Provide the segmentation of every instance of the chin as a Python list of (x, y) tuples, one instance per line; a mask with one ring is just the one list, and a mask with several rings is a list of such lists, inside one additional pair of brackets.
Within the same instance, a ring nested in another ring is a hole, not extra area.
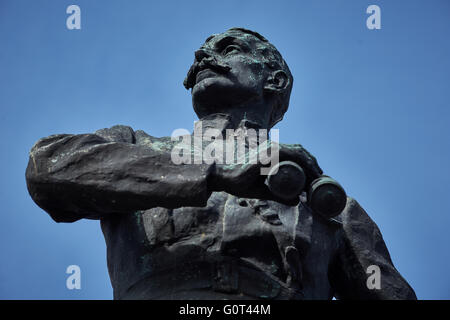
[(195, 84), (192, 90), (192, 95), (215, 94), (219, 93), (222, 91), (227, 91), (233, 88), (234, 86), (233, 82), (226, 78), (222, 77), (211, 77), (202, 80)]
[(210, 107), (213, 105), (218, 105), (225, 106), (234, 102), (230, 100), (232, 100), (236, 89), (234, 85), (230, 80), (222, 78), (208, 78), (204, 79), (195, 85), (192, 90), (192, 97), (194, 105), (200, 106), (204, 105)]
[(225, 113), (235, 107), (246, 103), (261, 94), (256, 87), (247, 86), (234, 82), (227, 78), (218, 76), (220, 77), (212, 77), (201, 80), (192, 88), (192, 100), (195, 112), (199, 115), (203, 115), (220, 112)]

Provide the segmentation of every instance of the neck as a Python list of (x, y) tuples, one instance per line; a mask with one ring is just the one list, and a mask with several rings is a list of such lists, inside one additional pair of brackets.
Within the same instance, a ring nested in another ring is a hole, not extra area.
[[(248, 129), (255, 129), (257, 135), (263, 134), (259, 129), (266, 129), (257, 122), (246, 118), (246, 116), (242, 117), (234, 117), (229, 114), (219, 113), (208, 115), (202, 118), (194, 124), (194, 130), (195, 134), (203, 134), (209, 129), (215, 129), (219, 130), (223, 137), (229, 136), (228, 135), (227, 129), (232, 129), (234, 131), (233, 135), (238, 136), (242, 135), (247, 136), (248, 134)], [(264, 135), (264, 139), (268, 139), (268, 134), (269, 128)]]
[(246, 128), (263, 129), (270, 129), (269, 123), (270, 119), (270, 112), (267, 104), (256, 103), (250, 106), (240, 106), (233, 108), (229, 108), (225, 111), (219, 111), (215, 113), (211, 113), (201, 117), (200, 120), (204, 129), (212, 128), (221, 130), (230, 129)]

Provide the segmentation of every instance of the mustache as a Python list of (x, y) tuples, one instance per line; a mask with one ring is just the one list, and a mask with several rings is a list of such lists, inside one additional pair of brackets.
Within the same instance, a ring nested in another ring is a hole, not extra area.
[(198, 73), (202, 70), (206, 69), (210, 69), (219, 73), (224, 74), (228, 73), (232, 68), (227, 64), (219, 61), (214, 57), (210, 57), (201, 60), (200, 62), (195, 62), (190, 68), (185, 79), (184, 78), (183, 85), (187, 90), (193, 88), (196, 83), (196, 77)]

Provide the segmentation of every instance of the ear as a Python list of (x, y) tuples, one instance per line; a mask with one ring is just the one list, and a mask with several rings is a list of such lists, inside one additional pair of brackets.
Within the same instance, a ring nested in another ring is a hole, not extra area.
[(289, 86), (290, 82), (290, 81), (286, 73), (282, 70), (276, 70), (271, 73), (266, 80), (266, 82), (264, 86), (264, 90), (270, 92), (279, 92), (284, 90)]

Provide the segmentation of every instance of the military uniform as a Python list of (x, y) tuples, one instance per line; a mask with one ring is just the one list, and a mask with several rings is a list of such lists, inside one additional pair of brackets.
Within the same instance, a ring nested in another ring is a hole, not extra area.
[[(308, 207), (304, 193), (297, 206), (288, 206), (274, 201), (240, 198), (225, 192), (212, 192), (208, 190), (207, 179), (210, 169), (208, 165), (185, 166), (172, 164), (167, 154), (171, 147), (170, 138), (156, 138), (124, 126), (116, 126), (85, 135), (55, 135), (39, 140), (31, 151), (26, 175), (29, 192), (38, 205), (48, 212), (56, 222), (72, 222), (82, 218), (100, 219), (107, 246), (108, 267), (115, 299), (328, 299), (334, 296), (345, 299), (415, 299), (415, 293), (394, 267), (380, 232), (376, 225), (354, 199), (348, 198), (344, 211), (338, 217), (327, 219), (315, 213)], [(381, 272), (381, 289), (369, 289), (367, 285), (367, 267), (377, 265)]]

